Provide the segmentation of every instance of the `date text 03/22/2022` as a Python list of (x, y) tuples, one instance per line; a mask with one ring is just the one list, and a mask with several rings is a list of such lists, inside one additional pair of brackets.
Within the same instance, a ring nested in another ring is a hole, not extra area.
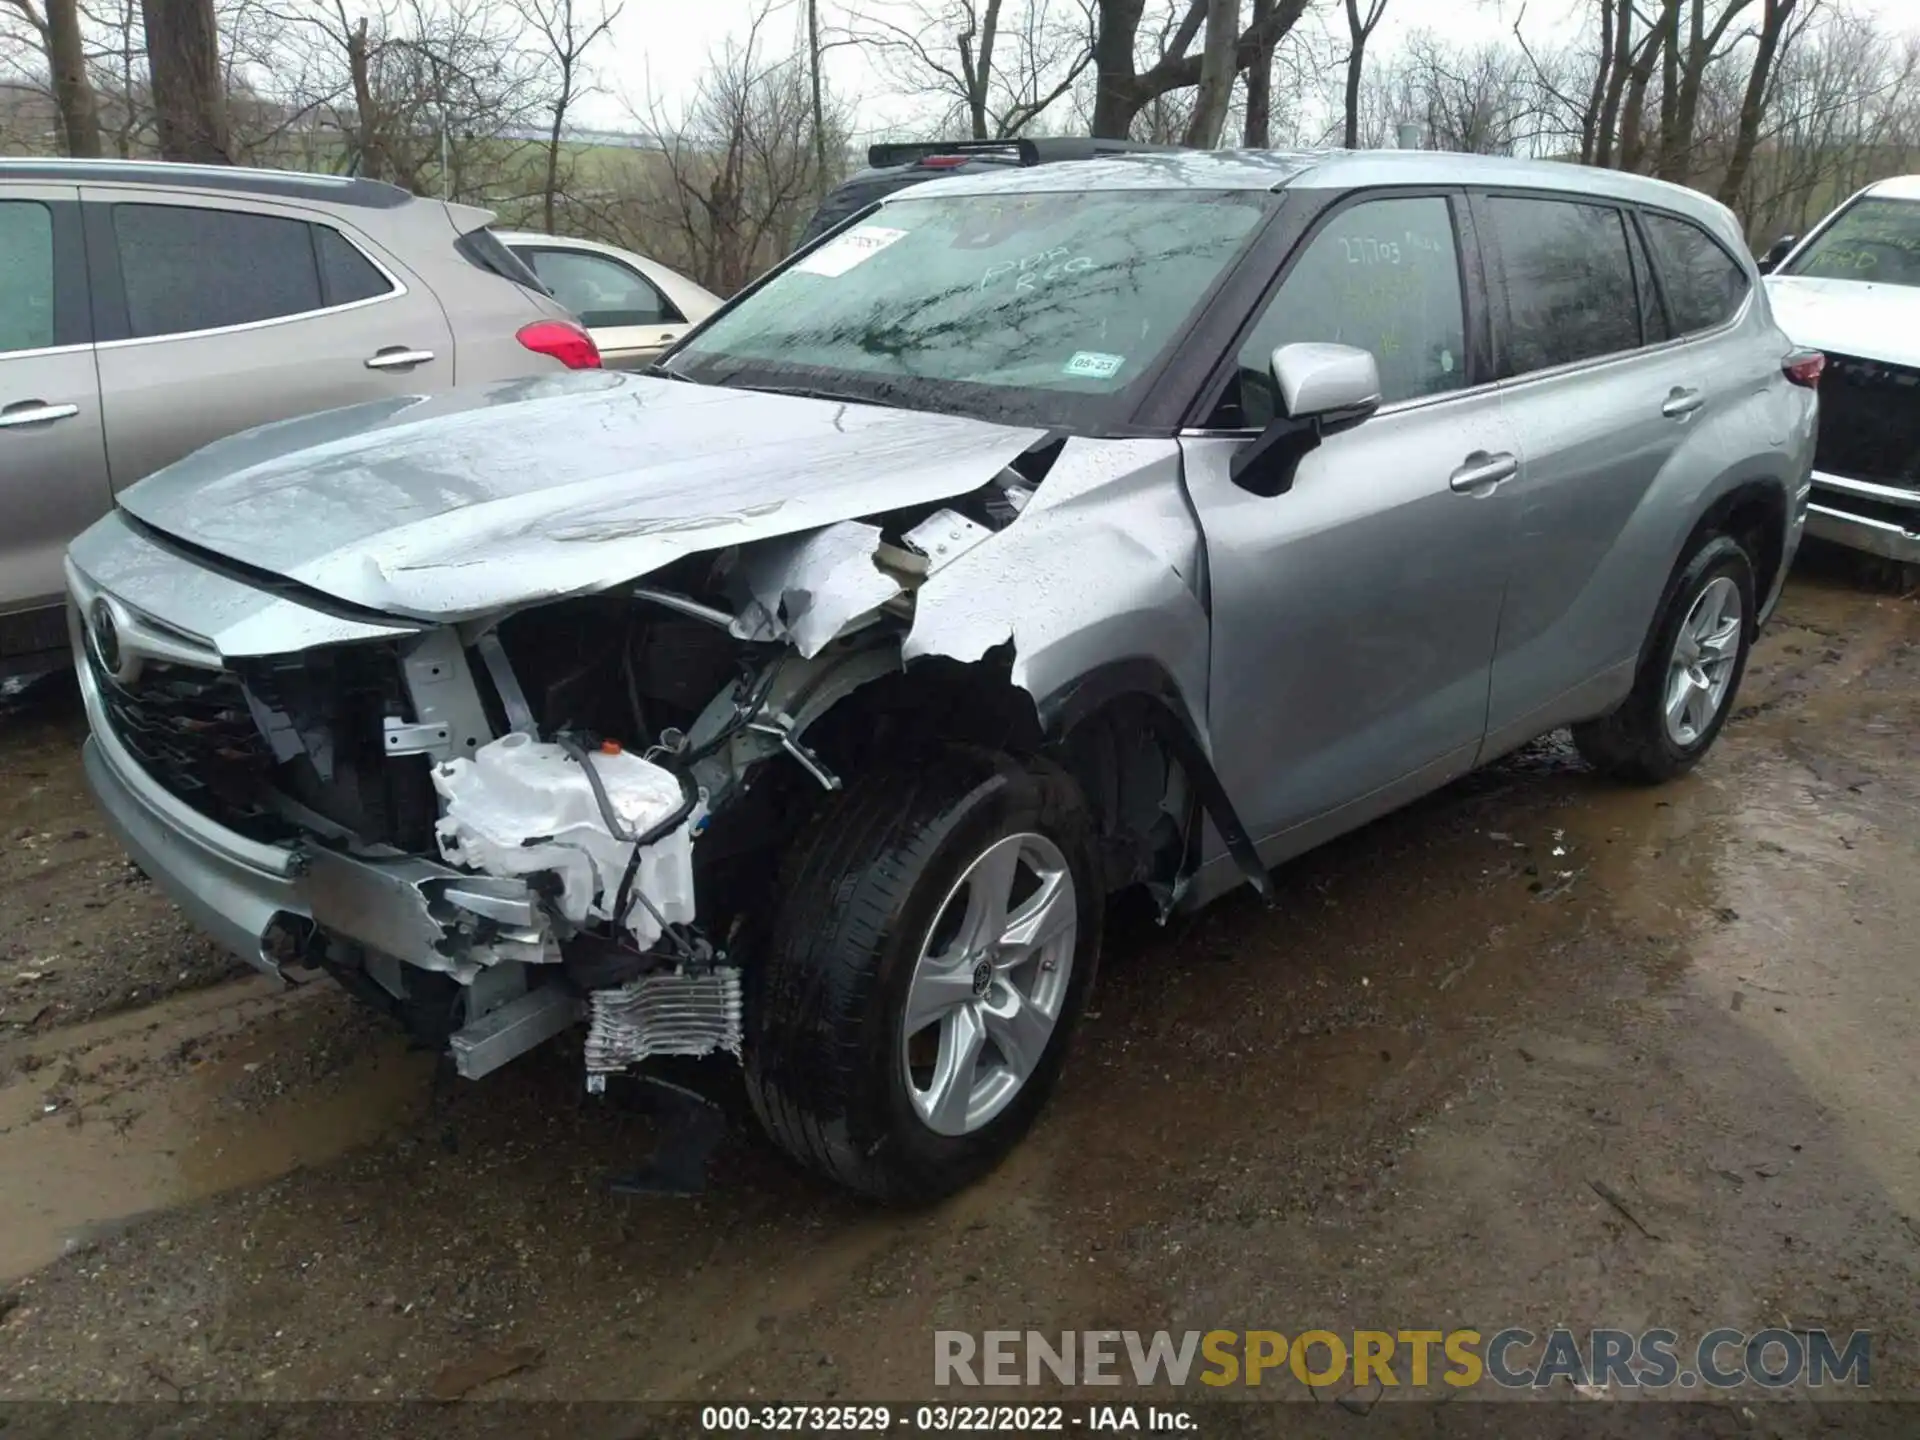
[(926, 1404), (896, 1407), (881, 1405), (708, 1405), (701, 1410), (701, 1430), (721, 1434), (800, 1434), (838, 1432), (990, 1433), (1142, 1432), (1168, 1434), (1194, 1433), (1199, 1426), (1189, 1409), (1156, 1405), (1116, 1404), (1062, 1405)]

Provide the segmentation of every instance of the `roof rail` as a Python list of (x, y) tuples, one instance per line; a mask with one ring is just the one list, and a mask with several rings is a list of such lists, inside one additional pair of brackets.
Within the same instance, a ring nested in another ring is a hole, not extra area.
[(397, 208), (413, 200), (409, 192), (397, 186), (360, 177), (218, 165), (118, 159), (0, 158), (0, 179), (26, 179), (84, 184), (154, 185), (280, 197), (378, 209)]
[(916, 163), (933, 157), (959, 155), (966, 156), (1003, 157), (1025, 166), (1133, 152), (1167, 152), (1181, 147), (1090, 137), (1017, 138), (1007, 139), (876, 143), (868, 148), (868, 165), (872, 168), (887, 168)]

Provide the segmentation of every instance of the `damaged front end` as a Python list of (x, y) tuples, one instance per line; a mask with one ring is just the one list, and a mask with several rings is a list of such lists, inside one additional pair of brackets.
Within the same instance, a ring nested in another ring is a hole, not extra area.
[[(452, 1055), (459, 1073), (477, 1078), (583, 1020), (589, 1085), (657, 1055), (741, 1054), (743, 971), (776, 924), (782, 854), (851, 771), (947, 735), (1035, 750), (1045, 742), (1032, 688), (1016, 681), (1017, 625), (996, 635), (920, 611), (940, 576), (1021, 519), (1064, 442), (1044, 438), (971, 494), (681, 557), (633, 582), (449, 625), (372, 616), (299, 592), (267, 595), (256, 576), (197, 554), (189, 598), (230, 626), (216, 645), (152, 588), (157, 569), (182, 557), (118, 516), (76, 545), (70, 578), (75, 645), (92, 726), (88, 772), (127, 849), (208, 928), (262, 967), (319, 966)], [(1194, 807), (1177, 766), (1116, 771), (1132, 789), (1114, 803), (1137, 828), (1113, 863), (1116, 880), (1157, 879), (1169, 894), (1194, 858)], [(1192, 580), (1153, 560), (1188, 607), (1205, 635)], [(947, 601), (947, 616), (989, 614), (993, 607)], [(941, 628), (970, 636), (960, 655)]]

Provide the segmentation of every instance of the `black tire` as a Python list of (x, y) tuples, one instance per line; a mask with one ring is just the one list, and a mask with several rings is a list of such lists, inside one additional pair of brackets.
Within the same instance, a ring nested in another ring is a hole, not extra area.
[[(1057, 766), (985, 750), (953, 746), (913, 770), (880, 770), (865, 775), (829, 801), (790, 855), (772, 940), (748, 979), (745, 1015), (745, 1077), (750, 1101), (772, 1140), (802, 1164), (841, 1185), (888, 1202), (925, 1202), (960, 1190), (993, 1168), (1022, 1137), (1052, 1089), (1097, 967), (1104, 896), (1087, 808), (1075, 783)], [(1043, 834), (1064, 853), (1074, 881), (1078, 927), (1067, 991), (1053, 1033), (1029, 1078), (998, 1115), (970, 1134), (948, 1136), (931, 1130), (912, 1106), (900, 1056), (903, 1009), (919, 951), (949, 895), (971, 862), (998, 838), (1025, 832)]]
[[(1633, 690), (1619, 708), (1603, 718), (1573, 726), (1573, 740), (1580, 754), (1596, 771), (1618, 780), (1648, 784), (1664, 782), (1690, 770), (1712, 746), (1733, 708), (1757, 630), (1758, 607), (1752, 561), (1738, 541), (1724, 534), (1710, 534), (1702, 538), (1671, 578), (1641, 660)], [(1682, 625), (1708, 585), (1722, 576), (1732, 579), (1738, 589), (1743, 622), (1727, 692), (1716, 714), (1693, 742), (1682, 746), (1669, 732), (1662, 712), (1669, 664)]]

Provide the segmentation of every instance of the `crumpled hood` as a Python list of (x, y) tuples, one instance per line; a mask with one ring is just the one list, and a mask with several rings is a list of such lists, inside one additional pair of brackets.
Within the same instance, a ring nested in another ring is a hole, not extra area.
[(1772, 276), (1766, 281), (1771, 307), (1777, 322), (1797, 344), (1824, 351), (1920, 368), (1920, 288), (1806, 276)]
[(120, 506), (156, 530), (359, 606), (421, 619), (463, 619), (548, 598), (599, 590), (642, 576), (682, 556), (964, 494), (986, 483), (1043, 432), (936, 414), (732, 390), (613, 372), (581, 372), (425, 397), (404, 397), (326, 412), (241, 433), (200, 450), (123, 492)]

